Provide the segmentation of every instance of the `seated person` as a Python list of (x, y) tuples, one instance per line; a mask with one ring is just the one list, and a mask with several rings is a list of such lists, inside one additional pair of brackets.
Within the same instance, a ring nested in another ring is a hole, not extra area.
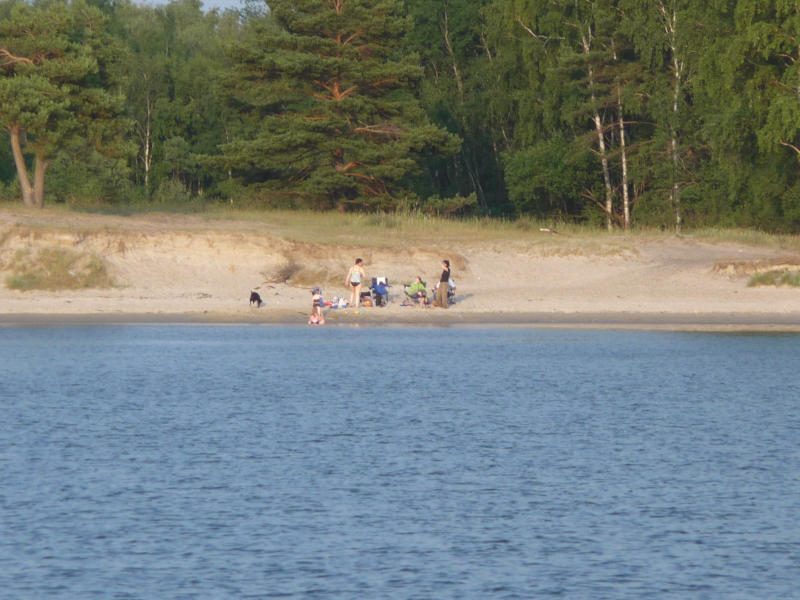
[(388, 303), (388, 284), (382, 278), (377, 280), (373, 287), (373, 290), (375, 294), (376, 302), (376, 306), (382, 306)]
[(420, 277), (418, 275), (412, 284), (408, 288), (406, 292), (409, 297), (416, 301), (422, 306), (426, 305), (427, 293)]

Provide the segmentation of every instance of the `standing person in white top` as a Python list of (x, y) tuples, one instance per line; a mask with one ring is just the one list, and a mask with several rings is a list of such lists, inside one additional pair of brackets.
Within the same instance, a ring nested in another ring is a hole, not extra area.
[(351, 266), (345, 279), (345, 285), (349, 285), (351, 288), (351, 296), (350, 305), (358, 309), (360, 300), (362, 285), (363, 281), (367, 278), (363, 265), (363, 260), (360, 258), (356, 258), (355, 265)]

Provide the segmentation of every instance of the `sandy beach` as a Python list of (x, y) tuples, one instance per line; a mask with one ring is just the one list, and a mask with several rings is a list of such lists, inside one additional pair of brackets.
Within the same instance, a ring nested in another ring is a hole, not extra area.
[[(0, 325), (148, 323), (304, 324), (309, 317), (311, 285), (322, 285), (326, 299), (345, 295), (344, 276), (354, 256), (364, 257), (368, 276), (386, 276), (392, 285), (389, 306), (326, 311), (329, 325), (529, 325), (545, 327), (595, 327), (735, 331), (800, 331), (800, 289), (787, 286), (747, 286), (750, 275), (759, 270), (800, 263), (797, 253), (771, 246), (697, 240), (689, 236), (608, 236), (588, 244), (563, 234), (537, 231), (522, 233), (515, 240), (462, 242), (456, 247), (385, 247), (303, 243), (259, 231), (258, 227), (189, 217), (121, 217), (68, 213), (0, 212)], [(49, 291), (20, 291), (9, 289), (5, 282), (22, 253), (32, 256), (45, 248), (63, 248), (74, 253), (102, 258), (115, 285), (109, 288)], [(458, 301), (446, 310), (402, 305), (404, 284), (420, 274), (431, 285), (437, 280), (441, 258), (451, 259)], [(256, 290), (265, 302), (261, 309), (249, 303), (250, 290)]]

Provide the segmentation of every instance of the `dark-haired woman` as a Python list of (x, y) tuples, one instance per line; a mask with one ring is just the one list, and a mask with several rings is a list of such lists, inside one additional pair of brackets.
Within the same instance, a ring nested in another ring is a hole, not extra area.
[(363, 261), (361, 258), (357, 258), (354, 265), (349, 270), (345, 280), (345, 285), (349, 285), (351, 289), (351, 295), (350, 306), (357, 308), (359, 307), (362, 285), (364, 280), (366, 280), (366, 273), (363, 267)]
[(443, 268), (439, 283), (436, 289), (436, 303), (439, 307), (446, 308), (448, 307), (448, 296), (449, 282), (451, 273), (449, 260), (442, 260), (442, 268)]

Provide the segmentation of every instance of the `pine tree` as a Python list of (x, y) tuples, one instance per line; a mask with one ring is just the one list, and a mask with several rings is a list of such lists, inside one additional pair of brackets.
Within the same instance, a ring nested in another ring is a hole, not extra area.
[[(109, 154), (123, 151), (125, 146), (118, 141), (125, 129), (125, 122), (117, 117), (121, 109), (121, 98), (109, 94), (104, 88), (106, 54), (112, 46), (104, 35), (105, 19), (100, 11), (87, 5), (83, 0), (76, 0), (70, 3), (60, 1), (34, 8), (22, 3), (14, 6), (8, 18), (0, 21), (0, 123), (8, 131), (24, 204), (40, 208), (44, 202), (45, 172), (58, 153), (71, 151), (75, 155), (86, 149), (87, 141), (94, 150)], [(29, 175), (27, 158), (33, 155), (33, 182)]]
[(252, 19), (249, 35), (231, 51), (232, 67), (226, 84), (231, 104), (244, 119), (240, 138), (222, 146), (222, 163), (246, 182), (284, 191), (320, 207), (333, 201), (340, 208), (349, 204), (372, 205), (390, 204), (406, 178), (418, 171), (418, 158), (429, 152), (454, 153), (458, 148), (458, 139), (428, 122), (414, 93), (422, 73), (417, 57), (404, 51), (403, 38), (406, 22), (402, 15), (402, 3), (394, 0), (273, 0), (269, 17)]

